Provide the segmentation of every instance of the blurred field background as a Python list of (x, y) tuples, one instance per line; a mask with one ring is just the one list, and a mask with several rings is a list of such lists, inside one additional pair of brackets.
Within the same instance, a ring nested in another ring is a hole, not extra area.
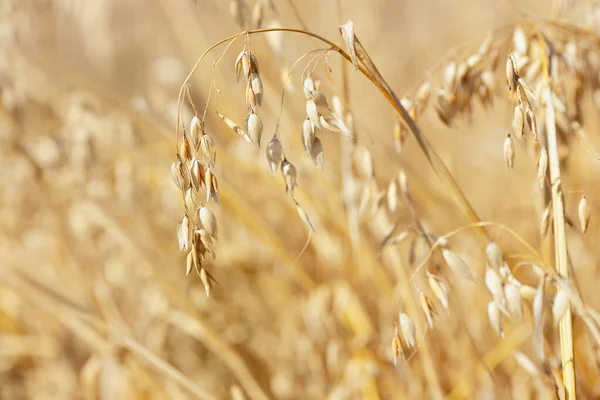
[[(214, 73), (221, 92), (209, 110), (206, 129), (216, 141), (221, 204), (211, 206), (219, 221), (218, 257), (207, 265), (218, 282), (208, 299), (196, 274), (185, 275), (185, 254), (178, 253), (175, 226), (184, 209), (168, 170), (174, 158), (174, 130), (179, 88), (197, 58), (211, 43), (242, 30), (230, 15), (228, 0), (1, 0), (0, 17), (0, 399), (325, 399), (516, 398), (554, 397), (553, 383), (545, 377), (536, 380), (513, 360), (515, 350), (530, 354), (531, 327), (526, 323), (507, 322), (503, 341), (492, 331), (486, 318), (487, 291), (481, 282), (452, 285), (451, 314), (440, 311), (435, 328), (424, 336), (425, 318), (415, 314), (420, 348), (410, 360), (393, 365), (390, 345), (406, 278), (411, 272), (406, 244), (377, 255), (379, 244), (394, 222), (380, 212), (360, 219), (347, 210), (343, 176), (348, 173), (344, 139), (334, 134), (324, 134), (325, 168), (317, 171), (302, 150), (300, 132), (305, 113), (299, 74), (292, 76), (296, 91), (286, 96), (281, 128), (285, 151), (299, 169), (297, 196), (316, 228), (306, 251), (298, 259), (308, 232), (285, 193), (280, 174), (271, 174), (263, 154), (228, 130), (216, 116), (215, 108), (240, 121), (244, 115), (243, 85), (236, 85), (233, 64), (242, 44), (234, 45)], [(439, 79), (445, 61), (477, 49), (489, 31), (529, 18), (556, 18), (593, 30), (600, 26), (600, 10), (594, 2), (498, 1), (342, 1), (341, 16), (336, 1), (272, 1), (276, 10), (266, 6), (263, 25), (302, 26), (342, 44), (337, 27), (351, 18), (358, 37), (398, 95), (411, 91), (426, 78)], [(543, 206), (535, 178), (535, 161), (518, 148), (516, 170), (505, 172), (502, 147), (513, 114), (509, 102), (497, 100), (491, 110), (475, 106), (471, 120), (464, 118), (448, 129), (428, 110), (419, 122), (481, 218), (505, 223), (543, 252), (538, 223)], [(411, 136), (399, 156), (394, 150), (392, 127), (397, 117), (381, 95), (360, 75), (348, 67), (350, 104), (358, 142), (372, 153), (378, 182), (385, 182), (405, 169), (418, 211), (429, 230), (440, 235), (464, 223)], [(563, 171), (568, 214), (575, 220), (581, 191), (587, 192), (593, 218), (586, 236), (568, 227), (568, 245), (581, 293), (588, 307), (599, 308), (597, 194), (598, 162), (580, 146), (571, 147)], [(292, 33), (283, 37), (283, 52), (277, 55), (260, 36), (251, 38), (265, 87), (263, 144), (271, 138), (280, 104), (281, 69), (320, 43)], [(600, 352), (576, 318), (574, 322), (578, 385), (582, 399), (600, 397)], [(452, 240), (480, 277), (485, 269), (485, 251), (469, 233)], [(212, 73), (213, 55), (203, 63), (190, 82), (195, 103), (203, 109)], [(600, 145), (598, 111), (591, 97), (584, 104), (589, 141)], [(331, 55), (332, 75), (318, 69), (329, 96), (339, 92), (341, 76), (339, 56)], [(514, 240), (493, 230), (492, 235), (508, 254), (525, 252)], [(557, 327), (547, 331), (550, 358), (560, 365)], [(400, 204), (397, 219), (410, 226), (410, 216)], [(503, 98), (506, 85), (501, 71), (497, 91)], [(427, 252), (417, 247), (417, 260)]]

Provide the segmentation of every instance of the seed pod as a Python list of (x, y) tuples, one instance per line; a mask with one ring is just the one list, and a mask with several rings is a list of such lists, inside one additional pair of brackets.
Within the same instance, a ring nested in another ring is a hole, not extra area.
[(520, 292), (516, 285), (509, 282), (504, 287), (504, 294), (508, 308), (509, 312), (514, 316), (519, 318), (523, 318), (523, 311), (522, 300)]
[(414, 348), (416, 345), (416, 328), (413, 320), (406, 313), (402, 312), (399, 315), (400, 330), (405, 344), (410, 348)]
[(315, 103), (317, 110), (319, 114), (323, 114), (327, 113), (329, 109), (329, 105), (327, 101), (326, 96), (321, 92), (317, 90), (316, 90), (312, 92), (311, 98)]
[(283, 149), (281, 143), (277, 137), (273, 135), (273, 138), (269, 142), (266, 148), (266, 157), (272, 172), (277, 171), (281, 164), (283, 159)]
[(532, 109), (529, 107), (526, 114), (528, 125), (532, 134), (534, 140), (537, 142), (537, 135), (538, 131), (537, 128), (537, 124), (535, 114), (534, 114)]
[(578, 215), (580, 224), (581, 232), (586, 233), (588, 228), (591, 215), (590, 212), (586, 196), (585, 197), (585, 193), (581, 198), (578, 207)]
[(455, 85), (457, 73), (457, 67), (455, 62), (450, 62), (443, 71), (442, 86), (445, 89), (449, 92), (453, 92)]
[(199, 268), (202, 264), (204, 257), (204, 249), (202, 249), (198, 246), (196, 244), (192, 244), (192, 249), (191, 251), (193, 259), (193, 264), (196, 269), (197, 273), (198, 271), (198, 266)]
[(190, 126), (190, 130), (193, 143), (195, 149), (199, 148), (198, 147), (199, 142), (201, 135), (202, 137), (203, 131), (202, 124), (198, 116), (194, 115), (194, 116), (191, 121)]
[(507, 170), (513, 168), (514, 166), (515, 159), (514, 144), (512, 139), (510, 133), (509, 133), (504, 143), (504, 157), (505, 163)]
[(513, 132), (516, 138), (519, 139), (523, 137), (524, 119), (523, 110), (519, 104), (517, 104), (514, 109), (512, 124), (513, 128)]
[(209, 201), (212, 196), (212, 180), (213, 176), (211, 167), (209, 166), (205, 166), (205, 171), (204, 175), (205, 181), (204, 181), (207, 193), (206, 201)]
[(316, 90), (316, 89), (314, 81), (311, 76), (307, 76), (303, 83), (303, 88), (305, 96), (307, 100), (311, 98), (311, 96), (312, 92)]
[(194, 209), (195, 205), (197, 201), (197, 191), (190, 187), (185, 192), (184, 198), (185, 206), (189, 209)]
[(247, 109), (254, 112), (256, 111), (258, 104), (256, 95), (252, 89), (252, 85), (250, 81), (246, 86), (246, 90), (245, 95)]
[(430, 328), (433, 328), (433, 319), (436, 311), (434, 306), (426, 295), (421, 291), (419, 291), (419, 300), (421, 308), (425, 316), (427, 321)]
[(500, 269), (502, 266), (504, 261), (502, 251), (499, 246), (495, 241), (489, 241), (486, 247), (486, 253), (488, 261), (490, 265), (493, 269)]
[(216, 257), (214, 243), (209, 233), (204, 229), (198, 229), (194, 232), (196, 243), (202, 244), (203, 248), (208, 252), (212, 254), (214, 260)]
[(200, 277), (205, 289), (206, 295), (208, 297), (209, 297), (212, 286), (210, 279), (205, 268), (201, 268), (200, 271)]
[(485, 281), (486, 286), (492, 295), (493, 299), (496, 301), (500, 301), (504, 296), (502, 285), (502, 281), (497, 271), (491, 268), (486, 268)]
[(312, 232), (316, 232), (315, 228), (314, 227), (311, 222), (307, 212), (300, 206), (298, 202), (295, 201), (295, 206), (296, 204), (297, 211), (302, 220)]
[(405, 126), (398, 120), (394, 123), (393, 132), (395, 142), (396, 150), (399, 154), (402, 150), (402, 148), (408, 132)]
[(396, 209), (398, 204), (398, 190), (397, 185), (395, 180), (391, 180), (389, 184), (387, 189), (386, 194), (387, 203), (389, 211), (393, 213)]
[(210, 165), (214, 166), (216, 159), (216, 151), (214, 142), (211, 136), (206, 134), (202, 134), (200, 141), (200, 147), (202, 150)]
[(193, 253), (194, 252), (190, 251), (187, 256), (186, 259), (186, 277), (191, 271), (193, 267), (194, 269), (194, 258)]
[(392, 351), (394, 359), (394, 365), (396, 366), (398, 358), (401, 354), (403, 357), (403, 352), (402, 347), (401, 340), (397, 324), (395, 324), (395, 329), (394, 336), (392, 342)]
[(306, 154), (310, 156), (311, 147), (315, 136), (314, 131), (314, 126), (308, 118), (303, 121), (302, 138), (303, 144)]
[(446, 249), (442, 249), (442, 254), (444, 259), (453, 272), (462, 277), (466, 279), (473, 280), (473, 275), (469, 267), (466, 262), (459, 256), (455, 253), (450, 250)]
[(171, 168), (171, 172), (172, 178), (175, 184), (180, 190), (185, 191), (190, 184), (190, 174), (188, 169), (184, 161), (180, 157), (179, 161), (172, 162)]
[(323, 128), (336, 133), (340, 133), (353, 139), (353, 137), (349, 129), (341, 118), (341, 117), (336, 114), (331, 111), (333, 110), (329, 110), (328, 114), (320, 115), (320, 123)]
[(292, 197), (293, 197), (294, 188), (296, 187), (296, 183), (297, 175), (296, 169), (293, 164), (288, 161), (285, 158), (282, 162), (282, 172), (286, 185), (285, 189), (287, 194), (289, 192)]
[(263, 125), (261, 120), (257, 114), (250, 112), (244, 121), (245, 128), (247, 133), (251, 140), (256, 146), (258, 150), (260, 147), (260, 143), (263, 130)]
[(187, 251), (189, 248), (190, 231), (191, 231), (190, 221), (186, 214), (178, 223), (177, 228), (177, 235), (179, 247), (179, 251)]
[(218, 199), (219, 194), (218, 183), (217, 177), (213, 174), (212, 173), (211, 180), (211, 185), (210, 196), (215, 203), (219, 203), (219, 197)]
[(519, 75), (518, 76), (516, 61), (512, 52), (507, 59), (506, 68), (506, 75), (508, 88), (511, 92), (517, 88)]
[(543, 189), (545, 182), (548, 166), (548, 153), (545, 147), (540, 150), (537, 165), (537, 176), (540, 187)]
[(432, 291), (436, 296), (442, 305), (446, 310), (449, 310), (448, 289), (445, 283), (438, 277), (434, 275), (427, 271), (428, 282), (430, 287)]
[(332, 100), (333, 109), (337, 114), (343, 118), (346, 114), (345, 108), (342, 99), (338, 96), (337, 95), (333, 95)]
[(558, 325), (560, 321), (565, 314), (569, 307), (570, 303), (570, 294), (571, 296), (570, 289), (565, 286), (560, 288), (556, 296), (555, 296), (552, 308), (553, 319), (555, 324)]
[(311, 158), (318, 169), (323, 169), (324, 159), (324, 150), (321, 142), (318, 137), (314, 137), (312, 143), (310, 152)]
[(183, 135), (183, 141), (182, 139), (181, 144), (179, 147), (179, 155), (186, 161), (190, 161), (192, 158), (192, 148), (188, 139), (185, 133)]
[(250, 76), (249, 80), (251, 84), (252, 90), (255, 96), (255, 101), (258, 106), (262, 105), (263, 89), (262, 81), (258, 73), (254, 73)]
[(406, 173), (405, 173), (403, 169), (402, 168), (399, 172), (398, 183), (399, 181), (400, 191), (404, 197), (409, 197), (409, 190)]
[(249, 66), (249, 62), (247, 54), (244, 49), (238, 56), (235, 62), (235, 70), (236, 82), (239, 83), (243, 77), (248, 77)]
[(488, 303), (487, 313), (490, 324), (496, 333), (503, 339), (502, 317), (500, 309), (496, 301), (493, 300)]
[(204, 206), (200, 206), (198, 209), (198, 215), (202, 228), (211, 236), (217, 240), (217, 220), (215, 216), (208, 208)]
[(321, 129), (321, 124), (316, 104), (313, 99), (309, 99), (306, 103), (306, 109), (307, 115), (314, 127)]
[(349, 20), (344, 24), (339, 26), (339, 30), (343, 38), (346, 45), (351, 58), (351, 60), (355, 70), (358, 70), (358, 60), (355, 47), (356, 37), (354, 33), (354, 26), (353, 22)]
[(191, 162), (190, 173), (191, 171), (191, 179), (192, 187), (196, 190), (200, 189), (204, 183), (204, 166), (198, 159), (194, 157)]
[(417, 90), (417, 95), (416, 97), (417, 103), (421, 111), (427, 106), (431, 93), (432, 86), (431, 81), (427, 80), (421, 84)]
[(234, 131), (237, 134), (242, 137), (248, 142), (250, 143), (250, 139), (246, 132), (233, 121), (232, 120), (217, 112), (217, 113), (222, 120), (226, 123), (228, 127)]

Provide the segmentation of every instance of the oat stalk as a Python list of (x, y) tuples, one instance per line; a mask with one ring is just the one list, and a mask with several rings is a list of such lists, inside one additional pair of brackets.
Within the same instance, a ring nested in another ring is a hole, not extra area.
[[(569, 274), (565, 224), (564, 197), (563, 198), (560, 164), (554, 107), (550, 77), (551, 66), (553, 59), (552, 49), (547, 43), (541, 32), (537, 31), (538, 38), (542, 47), (545, 51), (545, 55), (542, 60), (546, 85), (544, 92), (546, 123), (546, 138), (548, 146), (549, 169), (551, 185), (551, 196), (553, 213), (555, 258), (556, 270), (560, 276), (568, 279)], [(563, 377), (563, 382), (568, 399), (576, 399), (576, 388), (573, 344), (571, 306), (569, 306), (560, 322), (559, 328)]]

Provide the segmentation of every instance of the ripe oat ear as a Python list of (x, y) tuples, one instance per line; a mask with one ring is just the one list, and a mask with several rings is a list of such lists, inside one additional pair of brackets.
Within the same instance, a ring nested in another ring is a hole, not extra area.
[(358, 70), (358, 63), (355, 45), (356, 41), (356, 37), (354, 33), (354, 26), (353, 22), (349, 20), (344, 24), (339, 27), (340, 32), (345, 43), (349, 53), (351, 57), (351, 60), (355, 70)]

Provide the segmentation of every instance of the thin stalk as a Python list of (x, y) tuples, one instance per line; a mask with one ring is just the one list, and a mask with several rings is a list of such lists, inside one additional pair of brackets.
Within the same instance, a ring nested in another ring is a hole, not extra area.
[[(555, 256), (555, 267), (558, 274), (568, 280), (569, 272), (566, 238), (564, 200), (562, 189), (562, 185), (555, 116), (550, 76), (553, 59), (552, 49), (547, 44), (545, 38), (538, 29), (537, 33), (540, 43), (546, 55), (543, 59), (546, 86), (544, 90), (546, 125), (546, 138), (548, 146), (549, 169), (551, 185), (551, 193), (553, 213)], [(559, 329), (563, 378), (567, 399), (572, 400), (576, 399), (576, 387), (571, 307), (569, 307), (560, 322)]]

